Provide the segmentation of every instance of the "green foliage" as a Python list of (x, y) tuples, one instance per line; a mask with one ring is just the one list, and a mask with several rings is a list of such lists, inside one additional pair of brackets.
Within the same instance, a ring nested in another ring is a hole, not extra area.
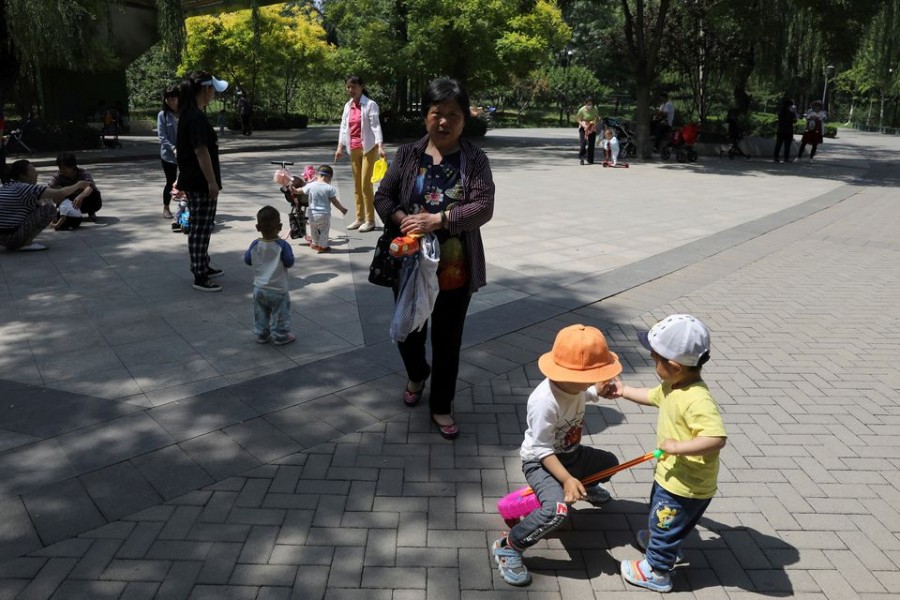
[(320, 79), (330, 74), (332, 48), (325, 40), (325, 31), (308, 10), (291, 5), (274, 5), (259, 8), (256, 19), (252, 10), (239, 11), (213, 16), (201, 16), (187, 19), (188, 42), (180, 70), (205, 69), (229, 80), (233, 87), (248, 92), (254, 104), (273, 110), (279, 108), (285, 113), (289, 112), (297, 95), (301, 81), (306, 78)]
[(154, 117), (162, 105), (162, 93), (167, 84), (176, 82), (177, 62), (172, 60), (170, 55), (165, 51), (162, 44), (158, 43), (153, 46), (126, 69), (126, 78), (129, 94), (130, 114), (134, 114), (136, 110), (149, 110)]
[(57, 0), (53, 1), (19, 0), (4, 0), (10, 39), (15, 46), (16, 54), (26, 63), (35, 67), (55, 67), (68, 68), (75, 64), (86, 70), (110, 67), (114, 59), (105, 36), (98, 36), (95, 29), (99, 18), (107, 9), (107, 0)]
[(547, 103), (553, 102), (560, 106), (564, 115), (571, 115), (584, 103), (585, 98), (591, 98), (596, 102), (611, 94), (611, 88), (602, 84), (590, 69), (577, 65), (567, 67), (554, 66), (541, 70), (548, 83), (542, 95), (542, 100)]
[[(352, 0), (326, 0), (324, 8), (328, 21), (334, 28), (339, 49), (337, 64), (348, 72), (360, 73), (367, 81), (393, 82), (394, 100), (386, 105), (402, 111), (410, 109), (411, 101), (426, 81), (437, 75), (448, 75), (464, 81), (471, 93), (477, 94), (495, 84), (511, 86), (541, 64), (547, 64), (569, 38), (570, 32), (553, 0), (538, 0), (523, 3), (516, 0), (373, 0), (363, 3)], [(409, 94), (407, 81), (413, 93)]]
[(161, 41), (161, 49), (167, 60), (175, 63), (179, 62), (186, 44), (187, 34), (182, 0), (156, 0), (157, 14), (157, 26)]

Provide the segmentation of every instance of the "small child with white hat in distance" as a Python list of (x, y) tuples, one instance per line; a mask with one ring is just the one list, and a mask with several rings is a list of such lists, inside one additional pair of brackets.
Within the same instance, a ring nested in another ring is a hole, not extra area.
[(546, 378), (531, 392), (527, 407), (527, 429), (520, 450), (525, 477), (542, 505), (527, 515), (504, 536), (493, 543), (491, 553), (504, 580), (511, 585), (524, 586), (532, 580), (521, 556), (524, 551), (564, 523), (568, 514), (568, 504), (584, 499), (593, 504), (605, 503), (611, 494), (598, 484), (586, 488), (579, 479), (618, 465), (618, 458), (612, 452), (581, 445), (586, 402), (598, 402), (600, 391), (621, 372), (622, 367), (615, 353), (610, 352), (603, 334), (596, 328), (579, 324), (564, 328), (558, 333), (551, 351), (541, 356), (537, 364)]
[(606, 398), (625, 398), (635, 403), (659, 408), (657, 427), (657, 446), (666, 453), (657, 462), (651, 496), (648, 528), (637, 531), (636, 543), (646, 554), (641, 561), (622, 561), (620, 567), (623, 579), (628, 583), (659, 592), (667, 592), (672, 590), (671, 571), (681, 557), (680, 546), (704, 513), (716, 492), (720, 450), (726, 445), (727, 436), (718, 408), (702, 378), (701, 369), (710, 356), (710, 337), (707, 326), (691, 315), (675, 314), (659, 322), (648, 332), (639, 333), (638, 340), (651, 354), (661, 383), (653, 389), (625, 386), (618, 377), (599, 392)]

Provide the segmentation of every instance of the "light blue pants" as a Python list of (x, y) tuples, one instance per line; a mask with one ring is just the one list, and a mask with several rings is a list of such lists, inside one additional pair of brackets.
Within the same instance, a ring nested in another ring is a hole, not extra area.
[(291, 330), (290, 292), (276, 292), (260, 288), (254, 287), (253, 292), (255, 323), (255, 332), (257, 336), (270, 334), (277, 340), (285, 338)]

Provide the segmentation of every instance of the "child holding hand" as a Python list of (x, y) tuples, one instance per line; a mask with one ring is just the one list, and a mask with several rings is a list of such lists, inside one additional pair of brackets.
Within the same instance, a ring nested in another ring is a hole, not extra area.
[(603, 396), (609, 398), (623, 398), (636, 403), (659, 408), (657, 427), (657, 446), (666, 453), (657, 463), (651, 495), (648, 528), (637, 532), (636, 544), (647, 553), (641, 561), (622, 561), (620, 566), (623, 579), (631, 584), (659, 592), (672, 591), (671, 572), (681, 555), (680, 550), (683, 541), (694, 528), (716, 493), (720, 451), (726, 444), (727, 437), (718, 408), (702, 378), (702, 365), (709, 360), (710, 346), (709, 331), (701, 321), (689, 315), (677, 314), (660, 321), (649, 332), (638, 334), (640, 343), (650, 351), (661, 384), (651, 389), (626, 386), (618, 378), (600, 391)]
[(622, 368), (616, 355), (610, 351), (603, 335), (598, 329), (578, 324), (564, 328), (558, 334), (551, 351), (541, 356), (537, 365), (546, 377), (530, 395), (527, 408), (527, 428), (520, 451), (525, 477), (542, 505), (527, 515), (504, 536), (493, 543), (491, 551), (500, 573), (507, 583), (518, 586), (527, 585), (532, 579), (522, 560), (523, 551), (565, 523), (569, 504), (583, 499), (594, 504), (604, 503), (610, 499), (610, 493), (598, 484), (586, 488), (579, 479), (618, 465), (618, 459), (610, 452), (581, 445), (586, 402), (598, 402), (598, 391), (621, 372)]

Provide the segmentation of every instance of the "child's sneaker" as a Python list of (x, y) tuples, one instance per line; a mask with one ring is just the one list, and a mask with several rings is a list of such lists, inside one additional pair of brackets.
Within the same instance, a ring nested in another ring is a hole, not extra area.
[(604, 504), (611, 499), (611, 494), (604, 488), (598, 484), (597, 485), (591, 486), (586, 489), (587, 494), (584, 498), (584, 500), (594, 505)]
[(498, 539), (492, 544), (491, 553), (498, 566), (499, 572), (505, 581), (510, 584), (516, 586), (523, 586), (528, 585), (531, 581), (531, 577), (523, 562), (522, 553), (515, 549), (509, 546), (501, 546), (502, 539)]
[(266, 344), (270, 341), (270, 337), (268, 333), (263, 333), (265, 334), (260, 334), (258, 335), (256, 340), (258, 344)]
[[(642, 551), (646, 552), (647, 548), (649, 544), (650, 535), (650, 531), (647, 529), (642, 529), (637, 532), (636, 537), (636, 544)], [(684, 561), (683, 553), (679, 550), (676, 557), (676, 563), (680, 563)]]
[(671, 576), (667, 573), (660, 573), (652, 569), (645, 559), (640, 561), (622, 561), (620, 565), (621, 574), (625, 581), (634, 585), (659, 592), (668, 592), (672, 590), (672, 585)]
[(295, 341), (296, 339), (294, 335), (289, 333), (283, 337), (277, 338), (273, 338), (273, 345), (283, 345), (291, 343)]

